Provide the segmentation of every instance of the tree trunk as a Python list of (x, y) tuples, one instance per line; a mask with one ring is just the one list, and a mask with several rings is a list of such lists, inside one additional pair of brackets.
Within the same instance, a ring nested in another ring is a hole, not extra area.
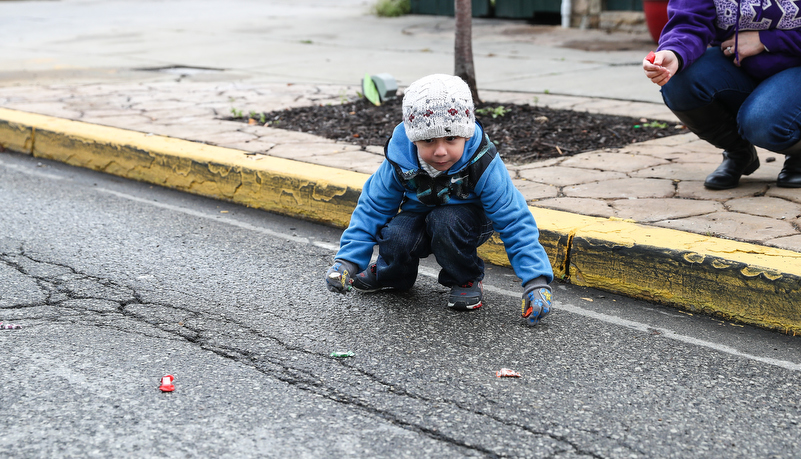
[(480, 102), (477, 89), (473, 60), (472, 45), (472, 4), (471, 0), (455, 0), (455, 75), (463, 79), (468, 85), (471, 91), (473, 99), (476, 104)]

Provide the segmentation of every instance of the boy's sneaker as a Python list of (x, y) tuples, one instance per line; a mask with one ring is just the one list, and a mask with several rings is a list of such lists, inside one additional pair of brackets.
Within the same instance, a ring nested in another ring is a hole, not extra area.
[(459, 286), (452, 287), (450, 294), (448, 306), (449, 307), (456, 310), (473, 310), (482, 307), (483, 289), (482, 281), (471, 281)]
[(377, 280), (376, 273), (376, 263), (371, 263), (368, 268), (352, 278), (352, 287), (357, 290), (363, 292), (375, 292), (382, 289)]

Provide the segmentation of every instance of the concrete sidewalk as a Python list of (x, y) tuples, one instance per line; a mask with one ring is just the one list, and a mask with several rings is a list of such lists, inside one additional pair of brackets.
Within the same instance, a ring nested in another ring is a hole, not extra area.
[[(349, 0), (335, 9), (311, 0), (266, 6), (244, 1), (235, 13), (212, 1), (201, 2), (207, 12), (194, 10), (176, 23), (189, 30), (179, 33), (168, 20), (149, 25), (145, 19), (163, 6), (150, 2), (60, 2), (49, 11), (18, 2), (0, 3), (0, 13), (9, 6), (43, 22), (53, 22), (53, 37), (33, 37), (20, 30), (0, 33), (0, 62), (15, 70), (0, 73), (0, 140), (3, 148), (340, 226), (345, 225), (365, 178), (382, 162), (381, 148), (361, 148), (300, 133), (222, 120), (234, 109), (259, 112), (303, 105), (337, 103), (356, 94), (358, 81), (365, 72), (394, 74), (402, 86), (427, 73), (452, 71), (452, 19), (418, 16), (384, 20), (364, 14), (365, 3)], [(786, 332), (800, 331), (801, 277), (801, 190), (778, 189), (773, 185), (784, 158), (761, 150), (762, 167), (734, 191), (705, 191), (702, 179), (720, 162), (720, 153), (692, 133), (615, 149), (608, 149), (527, 165), (509, 165), (510, 172), (531, 205), (557, 276), (570, 282), (654, 300)], [(637, 65), (650, 46), (647, 37), (532, 26), (520, 22), (476, 20), (474, 45), (481, 98), (501, 104), (511, 102), (675, 121)], [(132, 29), (74, 31), (67, 26), (94, 14), (103, 29), (121, 12), (128, 15)], [(482, 252), (492, 263), (508, 263), (496, 240)], [(215, 36), (237, 35), (238, 40), (208, 40), (211, 17)], [(608, 49), (632, 47), (617, 51), (596, 51), (600, 42)], [(89, 57), (80, 54), (91, 44), (97, 47)]]

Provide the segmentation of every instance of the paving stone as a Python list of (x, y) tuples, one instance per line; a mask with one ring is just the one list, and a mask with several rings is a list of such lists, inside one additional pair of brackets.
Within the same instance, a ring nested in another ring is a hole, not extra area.
[(702, 153), (695, 149), (690, 148), (687, 144), (675, 145), (650, 144), (646, 142), (644, 143), (638, 143), (630, 144), (617, 150), (620, 153), (642, 155), (648, 155), (657, 158), (669, 160), (681, 158), (699, 162), (720, 163), (720, 156), (719, 152), (706, 152)]
[(723, 204), (715, 201), (701, 201), (684, 199), (666, 198), (664, 199), (636, 199), (614, 200), (609, 203), (615, 211), (614, 216), (624, 219), (630, 219), (640, 222), (648, 223), (657, 221), (678, 219), (725, 211)]
[(765, 245), (779, 248), (796, 252), (801, 252), (801, 235), (793, 235), (795, 236), (779, 237), (781, 238), (770, 239), (763, 242)]
[(60, 99), (66, 105), (73, 108), (87, 109), (120, 108), (139, 108), (137, 107), (132, 107), (130, 96), (113, 93), (90, 96), (76, 94), (72, 94), (66, 97)]
[(774, 219), (733, 212), (717, 212), (711, 214), (675, 220), (668, 220), (653, 223), (656, 225), (700, 234), (742, 240), (749, 242), (759, 242), (785, 236), (795, 235), (799, 233), (791, 223)]
[[(273, 142), (277, 144), (298, 143), (316, 143), (329, 141), (329, 140), (310, 134), (299, 132), (260, 126), (251, 126), (243, 125), (239, 129), (243, 132), (255, 133), (261, 141)], [(331, 140), (332, 144), (335, 141)]]
[(366, 174), (373, 174), (378, 168), (383, 161), (383, 157), (379, 157), (368, 152), (362, 151), (345, 151), (335, 154), (314, 156), (314, 163), (326, 166), (332, 166)]
[(550, 185), (521, 180), (513, 179), (513, 184), (523, 195), (526, 201), (531, 201), (548, 198), (553, 198), (558, 196), (559, 192), (558, 188)]
[(17, 102), (12, 102), (3, 106), (6, 108), (46, 115), (56, 117), (70, 119), (76, 119), (82, 115), (80, 111), (65, 107), (63, 103), (59, 102), (37, 102), (33, 103)]
[[(173, 121), (168, 123), (166, 122), (161, 123), (151, 120), (151, 124), (155, 125), (159, 124), (163, 124), (170, 127), (177, 137), (186, 136), (186, 138), (194, 138), (214, 134), (233, 132), (237, 132), (237, 128), (241, 124), (232, 122), (215, 120), (197, 121), (185, 123), (177, 123)], [(246, 140), (257, 137), (251, 134)]]
[(604, 152), (592, 152), (578, 155), (572, 156), (561, 163), (562, 166), (609, 171), (630, 172), (664, 163), (666, 161), (649, 156), (620, 153)]
[(222, 116), (210, 108), (206, 107), (191, 106), (187, 108), (179, 110), (167, 109), (153, 109), (147, 108), (143, 112), (155, 120), (190, 118), (199, 118), (203, 117), (206, 119)]
[(206, 134), (202, 133), (198, 134), (193, 134), (190, 138), (190, 140), (198, 141), (219, 146), (227, 146), (234, 143), (240, 143), (259, 139), (254, 135), (249, 133), (236, 131), (227, 131), (229, 132), (210, 133)]
[(114, 127), (142, 132), (154, 132), (154, 126), (151, 120), (147, 116), (136, 114), (130, 114), (132, 115), (118, 116), (110, 116), (94, 118), (85, 118), (80, 120), (82, 121), (107, 126)]
[[(696, 135), (689, 131), (687, 134), (680, 134), (647, 141), (640, 144), (641, 145), (662, 145), (666, 146), (693, 145), (704, 145), (701, 148), (713, 148), (708, 143), (699, 139)], [(699, 150), (700, 148), (690, 146), (694, 150)]]
[(801, 216), (801, 205), (776, 197), (761, 196), (758, 197), (735, 198), (726, 202), (726, 206), (729, 210), (737, 212), (783, 220), (791, 220)]
[(270, 142), (265, 142), (257, 139), (253, 140), (244, 142), (236, 142), (225, 145), (228, 148), (238, 149), (249, 152), (257, 152), (266, 153), (273, 149), (277, 144)]
[(599, 181), (626, 178), (626, 174), (621, 172), (603, 171), (588, 169), (556, 166), (533, 169), (527, 169), (519, 171), (518, 177), (534, 182), (550, 185), (559, 186), (574, 185)]
[(696, 181), (684, 180), (677, 183), (676, 197), (680, 198), (704, 200), (710, 200), (724, 202), (734, 198), (763, 195), (766, 191), (768, 187), (765, 183), (741, 181), (741, 185), (737, 188), (726, 190), (709, 190), (703, 186), (703, 181)]
[(527, 164), (518, 164), (510, 163), (506, 162), (507, 169), (511, 170), (514, 169), (520, 171), (531, 169), (537, 169), (561, 164), (566, 158), (554, 158)]
[[(309, 162), (315, 158), (339, 154), (345, 152), (356, 152), (361, 151), (360, 147), (332, 142), (322, 142), (317, 138), (318, 142), (308, 143), (280, 143), (275, 145), (270, 151), (270, 155), (290, 159), (302, 159)], [(374, 157), (379, 156), (369, 152), (363, 152), (367, 155)], [(332, 161), (328, 160), (326, 164), (330, 165)], [(383, 160), (383, 155), (378, 158)]]
[(657, 178), (668, 179), (677, 181), (686, 180), (701, 181), (703, 182), (708, 174), (699, 164), (687, 163), (672, 163), (661, 165), (648, 168), (633, 172), (629, 174), (631, 177), (646, 178)]
[(0, 87), (0, 95), (14, 99), (30, 101), (30, 102), (47, 101), (57, 100), (67, 94), (64, 90), (51, 88), (46, 86), (38, 85), (22, 85), (18, 86), (10, 86)]
[(151, 115), (143, 113), (141, 110), (124, 109), (114, 108), (107, 108), (103, 109), (91, 109), (82, 111), (82, 115), (79, 119), (83, 120), (88, 119), (95, 119), (107, 117), (119, 117), (137, 115), (142, 115), (152, 119)]
[[(714, 169), (720, 162), (721, 158), (719, 153), (701, 153), (687, 148), (677, 147), (664, 147), (658, 146), (657, 149), (648, 149), (634, 150), (635, 154), (646, 155), (665, 160), (673, 163), (677, 162), (699, 164), (710, 171)], [(621, 153), (628, 153), (628, 150), (625, 150)]]
[(601, 198), (601, 199), (626, 198), (665, 198), (672, 197), (676, 191), (672, 180), (633, 178), (626, 178), (564, 187), (562, 191), (565, 196), (570, 197)]
[(780, 188), (772, 185), (765, 195), (768, 196), (782, 198), (797, 203), (801, 203), (801, 188)]
[(614, 216), (615, 212), (613, 208), (609, 206), (608, 202), (600, 199), (559, 197), (551, 199), (545, 199), (530, 203), (533, 206), (554, 209), (589, 216), (595, 216), (608, 218)]

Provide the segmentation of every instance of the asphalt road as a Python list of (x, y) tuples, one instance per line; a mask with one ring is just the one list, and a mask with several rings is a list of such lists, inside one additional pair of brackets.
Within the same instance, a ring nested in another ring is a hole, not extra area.
[[(0, 322), (22, 325), (21, 329), (0, 331), (0, 457), (556, 457), (560, 458), (701, 457), (798, 457), (801, 350), (799, 339), (570, 285), (556, 285), (556, 311), (535, 329), (518, 323), (519, 285), (510, 270), (494, 267), (487, 272), (485, 307), (473, 313), (455, 313), (444, 308), (448, 290), (435, 283), (436, 269), (429, 263), (411, 293), (338, 296), (324, 289), (321, 278), (333, 258), (339, 230), (6, 152), (0, 155)], [(164, 394), (158, 390), (161, 376), (174, 374), (176, 391)], [(499, 368), (510, 368), (522, 374), (520, 379), (494, 377)], [(352, 358), (331, 359), (331, 351), (354, 351)]]

